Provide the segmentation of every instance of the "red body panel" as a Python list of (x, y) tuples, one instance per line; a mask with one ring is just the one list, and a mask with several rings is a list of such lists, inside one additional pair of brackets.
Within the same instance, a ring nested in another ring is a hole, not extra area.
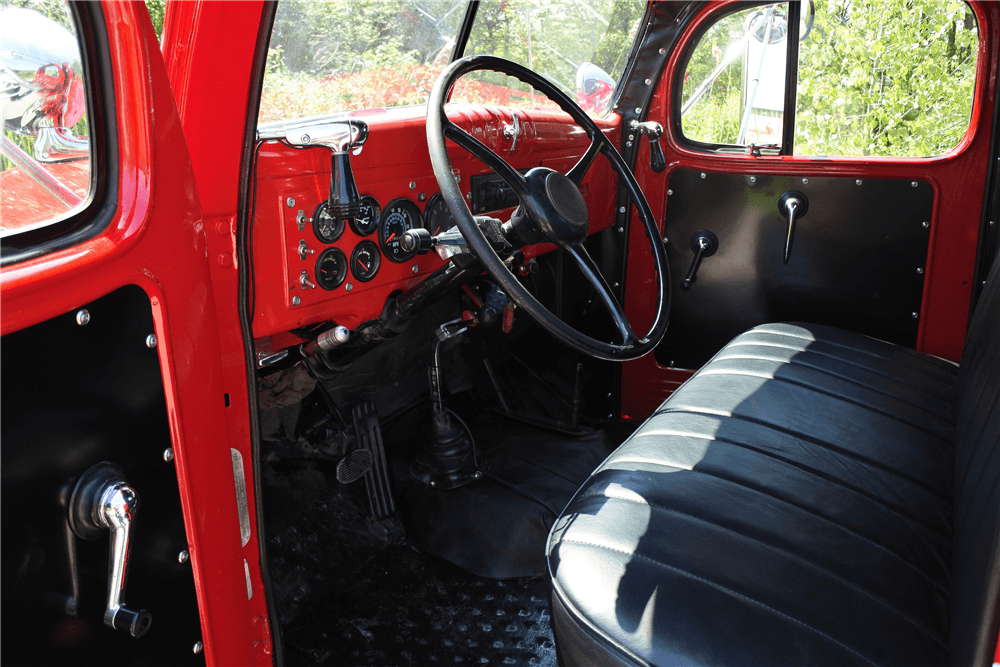
[[(1000, 32), (1000, 6), (994, 3), (974, 4), (980, 34), (976, 87), (970, 127), (960, 144), (945, 156), (925, 159), (731, 155), (700, 152), (683, 146), (673, 131), (669, 101), (674, 97), (675, 72), (699, 25), (712, 20), (717, 10), (730, 2), (710, 2), (703, 7), (668, 60), (664, 76), (657, 82), (648, 118), (662, 123), (665, 131), (661, 141), (668, 168), (663, 174), (653, 174), (648, 167), (648, 149), (643, 141), (635, 174), (661, 224), (668, 204), (665, 191), (671, 172), (680, 168), (710, 172), (811, 176), (816, 175), (867, 178), (900, 178), (927, 181), (933, 189), (934, 199), (925, 285), (916, 349), (956, 361), (961, 357), (968, 319), (987, 172), (999, 60), (995, 42)], [(677, 373), (658, 364), (651, 354), (641, 359), (623, 364), (622, 414), (638, 419), (646, 418), (672, 391), (668, 379)], [(639, 330), (648, 327), (656, 294), (646, 281), (638, 287), (631, 276), (648, 276), (653, 264), (637, 222), (630, 237), (627, 291), (624, 306), (631, 322)]]

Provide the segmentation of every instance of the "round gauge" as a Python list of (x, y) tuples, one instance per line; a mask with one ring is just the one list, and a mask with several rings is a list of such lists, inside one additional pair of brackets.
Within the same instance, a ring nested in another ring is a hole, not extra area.
[(316, 236), (320, 241), (326, 244), (331, 244), (338, 240), (342, 234), (345, 227), (344, 220), (334, 217), (329, 210), (329, 205), (327, 201), (323, 201), (316, 209), (313, 218), (313, 229)]
[(348, 272), (346, 255), (339, 248), (329, 248), (322, 252), (317, 260), (315, 269), (316, 281), (319, 286), (327, 290), (332, 290), (340, 286), (346, 279)]
[(425, 209), (424, 216), (426, 227), (433, 237), (434, 236), (450, 229), (455, 225), (455, 221), (450, 212), (441, 194), (439, 193), (432, 196)]
[(366, 236), (371, 234), (377, 229), (379, 221), (381, 210), (379, 203), (374, 197), (366, 195), (362, 197), (359, 211), (357, 215), (351, 223), (351, 227), (354, 232), (360, 236)]
[(400, 244), (401, 238), (405, 232), (422, 226), (422, 218), (418, 207), (411, 200), (400, 198), (389, 203), (382, 212), (379, 223), (378, 238), (384, 255), (393, 262), (403, 262), (413, 257), (415, 253), (403, 250)]
[(372, 279), (376, 274), (380, 267), (381, 257), (378, 246), (372, 241), (366, 240), (359, 243), (352, 252), (350, 264), (350, 268), (352, 273), (356, 279), (362, 282), (366, 282)]

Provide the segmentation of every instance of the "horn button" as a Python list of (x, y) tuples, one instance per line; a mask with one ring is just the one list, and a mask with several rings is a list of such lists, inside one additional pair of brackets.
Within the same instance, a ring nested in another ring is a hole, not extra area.
[[(521, 225), (528, 224), (547, 241), (563, 246), (581, 242), (586, 239), (588, 231), (588, 214), (586, 204), (576, 184), (565, 175), (548, 168), (538, 167), (529, 171), (525, 176), (527, 194), (522, 202), (530, 222), (523, 220), (518, 221)], [(528, 234), (521, 236), (532, 237), (537, 234)]]

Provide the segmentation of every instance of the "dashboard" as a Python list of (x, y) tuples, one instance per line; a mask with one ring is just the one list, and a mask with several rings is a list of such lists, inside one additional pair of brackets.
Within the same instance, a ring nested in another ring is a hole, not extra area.
[[(379, 315), (387, 298), (394, 292), (409, 288), (446, 263), (434, 252), (418, 255), (404, 251), (399, 242), (403, 232), (418, 226), (435, 234), (455, 225), (439, 193), (429, 160), (423, 107), (354, 113), (369, 126), (369, 136), (360, 151), (351, 155), (351, 166), (362, 201), (362, 210), (351, 225), (330, 215), (326, 202), (331, 178), (330, 150), (323, 148), (299, 148), (271, 139), (257, 147), (251, 254), (253, 330), (259, 348), (276, 349), (299, 341), (290, 331), (329, 320), (351, 329)], [(585, 133), (562, 112), (465, 105), (449, 110), (450, 119), (492, 149), (519, 171), (542, 165), (565, 172), (580, 158), (590, 143)], [(448, 143), (454, 176), (474, 213), (507, 219), (515, 203), (508, 189), (487, 167), (455, 144)], [(612, 225), (617, 177), (605, 159), (599, 157), (580, 186), (588, 206), (591, 234)], [(616, 143), (621, 120), (616, 115), (597, 122)], [(514, 142), (504, 137), (503, 126), (512, 122), (513, 113), (518, 115), (519, 134)], [(553, 247), (535, 246), (523, 249), (528, 258)]]

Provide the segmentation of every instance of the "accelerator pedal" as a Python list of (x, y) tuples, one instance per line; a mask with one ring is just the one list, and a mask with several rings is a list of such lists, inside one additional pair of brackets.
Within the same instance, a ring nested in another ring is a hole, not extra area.
[(362, 478), (365, 474), (369, 472), (372, 466), (372, 453), (366, 449), (355, 449), (342, 458), (338, 463), (336, 469), (336, 477), (338, 482), (342, 484), (350, 484)]
[(353, 409), (352, 414), (356, 432), (357, 441), (360, 449), (369, 452), (371, 456), (371, 464), (369, 470), (364, 473), (364, 477), (372, 514), (375, 519), (382, 519), (395, 512), (395, 504), (392, 492), (382, 436), (374, 404), (368, 401), (357, 404)]

